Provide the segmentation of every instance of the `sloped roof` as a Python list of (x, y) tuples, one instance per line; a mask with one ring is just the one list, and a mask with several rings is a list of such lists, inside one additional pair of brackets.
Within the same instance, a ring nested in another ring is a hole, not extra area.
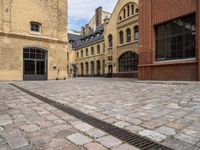
[(84, 47), (90, 44), (103, 40), (104, 38), (103, 31), (104, 33), (104, 28), (103, 24), (98, 26), (97, 26), (96, 30), (92, 33), (84, 37), (78, 36), (74, 34), (68, 34), (69, 40), (72, 44), (72, 48), (78, 49), (79, 48)]

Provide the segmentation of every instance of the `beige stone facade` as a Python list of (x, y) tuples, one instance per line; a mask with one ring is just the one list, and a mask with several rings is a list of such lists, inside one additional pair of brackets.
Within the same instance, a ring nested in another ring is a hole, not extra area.
[[(136, 77), (135, 72), (137, 75), (137, 68), (132, 70), (127, 69), (120, 71), (119, 60), (122, 55), (128, 52), (130, 52), (138, 54), (138, 33), (139, 32), (135, 33), (135, 29), (138, 28), (138, 0), (119, 0), (113, 12), (109, 21), (105, 26), (104, 37), (105, 41), (106, 53), (107, 58), (106, 61), (106, 66), (112, 66), (113, 71), (113, 76), (126, 77)], [(123, 33), (123, 42), (120, 43), (120, 32)], [(112, 45), (110, 45), (109, 40), (109, 36), (112, 36)], [(130, 31), (129, 35), (129, 39), (127, 39), (127, 33), (128, 29)], [(106, 69), (106, 73), (108, 74), (110, 69)]]
[[(99, 30), (97, 27), (97, 31), (91, 30), (94, 32), (86, 32), (86, 35), (84, 31), (95, 28), (88, 26), (91, 24), (87, 24), (85, 28), (82, 28), (82, 33), (79, 39), (75, 43), (75, 48), (73, 49), (76, 57), (75, 62), (77, 66), (78, 70), (78, 76), (99, 76), (130, 77), (137, 77), (138, 55), (138, 40), (139, 36), (138, 13), (138, 0), (118, 0), (114, 10), (111, 15), (105, 16), (105, 14), (103, 19), (102, 16), (98, 19), (96, 19), (97, 22), (92, 24), (99, 25), (98, 20), (104, 19)], [(100, 45), (100, 54), (97, 53), (97, 45)], [(98, 35), (96, 34), (101, 34), (98, 36), (103, 36), (98, 40), (94, 40)], [(102, 10), (102, 7), (96, 9), (96, 14), (99, 13), (98, 9)], [(91, 54), (92, 49), (94, 49), (94, 54)], [(120, 37), (120, 33), (124, 34)]]
[[(40, 58), (37, 61), (31, 60), (30, 59), (31, 63), (34, 63), (32, 73), (30, 73), (32, 77), (37, 79), (37, 75), (40, 74), (40, 75), (45, 74), (47, 79), (65, 78), (68, 76), (67, 71), (67, 66), (69, 62), (69, 49), (67, 36), (66, 32), (67, 22), (67, 0), (50, 0), (52, 1), (40, 0), (0, 0), (0, 64), (1, 62), (0, 71), (0, 80), (25, 80), (25, 69), (29, 60), (27, 61), (24, 60), (24, 49), (35, 48), (40, 54), (40, 50), (44, 51), (46, 56), (44, 58), (46, 62)], [(33, 58), (36, 57), (36, 53), (35, 56), (30, 56), (31, 54), (29, 56)]]

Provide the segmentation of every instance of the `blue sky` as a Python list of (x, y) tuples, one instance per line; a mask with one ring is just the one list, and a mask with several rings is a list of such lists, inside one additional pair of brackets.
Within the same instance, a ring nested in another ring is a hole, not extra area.
[(83, 26), (87, 23), (88, 23), (90, 19), (91, 19), (95, 12), (95, 9), (100, 6), (102, 6), (104, 11), (112, 12), (117, 2), (117, 0), (69, 0), (69, 16), (68, 25), (68, 29), (80, 30), (81, 26)]

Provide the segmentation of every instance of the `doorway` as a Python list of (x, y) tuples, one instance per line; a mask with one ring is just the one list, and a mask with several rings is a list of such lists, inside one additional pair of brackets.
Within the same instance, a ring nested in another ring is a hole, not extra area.
[(32, 47), (30, 48), (24, 48), (23, 52), (24, 72), (23, 79), (26, 80), (47, 80), (47, 51), (43, 49), (39, 48)]

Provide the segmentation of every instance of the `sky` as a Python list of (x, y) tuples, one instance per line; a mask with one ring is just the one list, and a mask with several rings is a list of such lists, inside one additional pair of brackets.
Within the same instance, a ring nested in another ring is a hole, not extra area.
[(117, 0), (69, 0), (69, 7), (68, 5), (69, 12), (68, 29), (71, 30), (71, 29), (80, 31), (81, 27), (88, 23), (93, 16), (95, 12), (95, 9), (99, 7), (100, 6), (102, 6), (104, 11), (112, 12), (117, 2)]

